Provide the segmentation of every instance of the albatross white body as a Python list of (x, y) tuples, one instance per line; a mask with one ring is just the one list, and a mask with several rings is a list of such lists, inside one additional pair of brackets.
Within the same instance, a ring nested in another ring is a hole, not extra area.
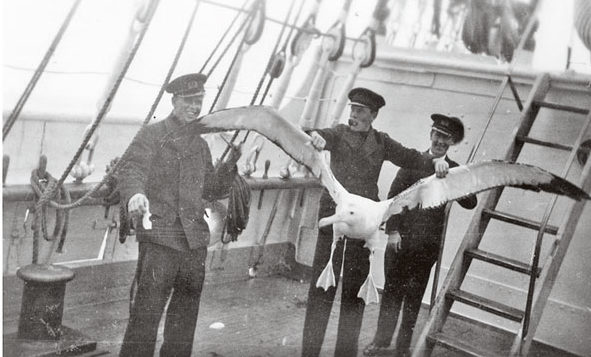
[(437, 178), (433, 175), (419, 181), (398, 195), (388, 200), (377, 202), (348, 192), (334, 176), (322, 154), (311, 145), (311, 138), (303, 131), (277, 113), (272, 107), (260, 106), (250, 106), (223, 110), (209, 114), (197, 120), (195, 125), (201, 126), (206, 130), (253, 130), (266, 137), (277, 145), (295, 160), (307, 167), (324, 185), (336, 204), (335, 214), (319, 220), (319, 227), (333, 225), (334, 239), (329, 262), (317, 281), (317, 287), (327, 288), (335, 285), (332, 258), (337, 241), (343, 237), (364, 239), (370, 252), (370, 271), (358, 294), (367, 303), (378, 302), (378, 294), (373, 279), (372, 272), (375, 249), (379, 242), (379, 226), (392, 215), (399, 214), (404, 209), (424, 209), (438, 207), (450, 201), (500, 186), (512, 186), (537, 191), (545, 191), (568, 196), (577, 200), (591, 198), (588, 194), (570, 182), (538, 167), (531, 165), (494, 161), (481, 162), (452, 168), (445, 178)]

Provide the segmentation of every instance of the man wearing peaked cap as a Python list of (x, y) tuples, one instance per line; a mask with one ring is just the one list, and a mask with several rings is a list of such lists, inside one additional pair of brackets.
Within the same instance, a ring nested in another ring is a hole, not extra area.
[(205, 94), (204, 85), (207, 79), (206, 75), (199, 73), (194, 73), (181, 76), (175, 79), (168, 84), (166, 88), (166, 92), (180, 97), (185, 97), (196, 96)]
[[(391, 217), (386, 224), (386, 231), (388, 238), (384, 260), (384, 269), (385, 281), (377, 327), (374, 339), (364, 350), (364, 356), (382, 355), (391, 343), (400, 312), (402, 321), (399, 328), (395, 346), (395, 355), (400, 356), (410, 356), (411, 340), (424, 293), (429, 279), (431, 268), (438, 258), (441, 236), (443, 231), (445, 206), (436, 209), (424, 210), (415, 209)], [(464, 126), (459, 118), (434, 113), (431, 117), (433, 122), (430, 134), (431, 146), (425, 153), (445, 160), (453, 168), (459, 164), (446, 156), (449, 147), (462, 141), (464, 136)], [(433, 174), (433, 169), (421, 170), (411, 170), (401, 167), (392, 183), (388, 198), (394, 197), (421, 179)], [(465, 209), (473, 209), (477, 203), (475, 195), (457, 201)]]
[(454, 144), (458, 143), (462, 141), (464, 137), (464, 128), (463, 124), (459, 118), (455, 117), (448, 116), (441, 114), (432, 114), (431, 118), (433, 122), (432, 129), (446, 135), (448, 135), (454, 140)]
[(202, 108), (202, 104), (205, 92), (204, 87), (207, 77), (199, 72), (194, 74), (189, 74), (178, 77), (169, 83), (166, 88), (166, 92), (173, 94), (172, 100), (173, 106), (173, 115), (182, 122), (190, 122), (198, 118)]
[(190, 356), (199, 308), (199, 304), (205, 273), (205, 263), (209, 238), (209, 229), (204, 217), (204, 201), (219, 199), (226, 195), (237, 172), (235, 163), (240, 156), (239, 152), (230, 153), (229, 159), (214, 170), (210, 150), (205, 140), (187, 124), (198, 118), (201, 111), (204, 94), (205, 75), (197, 73), (180, 76), (169, 83), (165, 90), (172, 95), (173, 111), (166, 119), (143, 127), (131, 144), (123, 158), (123, 165), (118, 175), (122, 204), (125, 203), (130, 216), (136, 216), (139, 223), (147, 212), (151, 213), (150, 224), (136, 226), (136, 238), (140, 245), (135, 280), (137, 288), (132, 303), (129, 320), (119, 356), (153, 356), (158, 332), (158, 326), (166, 304), (169, 299), (160, 356)]
[(359, 87), (353, 89), (349, 92), (348, 97), (350, 101), (350, 105), (355, 105), (369, 108), (371, 111), (376, 112), (382, 107), (386, 104), (384, 98), (380, 95), (366, 88)]
[[(386, 102), (382, 96), (366, 88), (356, 88), (349, 91), (350, 109), (348, 124), (341, 124), (331, 128), (313, 129), (310, 133), (314, 147), (330, 151), (331, 155), (331, 168), (337, 180), (351, 193), (378, 201), (378, 178), (384, 161), (388, 161), (398, 166), (420, 170), (432, 170), (435, 164), (440, 175), (445, 175), (448, 163), (442, 160), (434, 162), (432, 156), (405, 147), (382, 132), (375, 130), (371, 125)], [(365, 304), (357, 295), (360, 288), (369, 271), (369, 250), (364, 247), (364, 240), (346, 238), (338, 242), (333, 257), (333, 265), (337, 285), (341, 269), (343, 266), (343, 280), (337, 339), (334, 355), (340, 357), (357, 356), (358, 342)], [(312, 268), (313, 272), (308, 294), (308, 303), (305, 317), (302, 348), (302, 356), (318, 356), (321, 350), (337, 287), (331, 287), (325, 290), (316, 286), (316, 282), (331, 256), (331, 247), (333, 240), (332, 225), (319, 229)], [(331, 216), (335, 211), (335, 204), (325, 188), (320, 199), (319, 218)]]
[(370, 129), (372, 122), (376, 119), (379, 109), (385, 105), (385, 101), (382, 96), (366, 88), (359, 87), (351, 90), (348, 95), (349, 101), (350, 101), (351, 111), (348, 121), (349, 126), (352, 131), (361, 132), (366, 132)]

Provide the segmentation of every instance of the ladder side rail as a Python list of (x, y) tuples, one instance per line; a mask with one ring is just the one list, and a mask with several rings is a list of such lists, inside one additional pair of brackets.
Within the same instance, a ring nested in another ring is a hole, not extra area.
[[(540, 252), (545, 229), (548, 224), (551, 215), (558, 199), (558, 194), (554, 196), (547, 206), (543, 217), (540, 229), (537, 235), (536, 242), (532, 264), (532, 273), (530, 279), (525, 314), (520, 335), (527, 337), (534, 334), (537, 324), (529, 331), (533, 300), (536, 278), (535, 271), (538, 266), (540, 257)], [(566, 177), (576, 158), (577, 152), (591, 125), (591, 114), (589, 114), (586, 119), (585, 123), (581, 129), (579, 135), (574, 144), (566, 165), (560, 176)], [(586, 174), (583, 170), (582, 177), (582, 184), (584, 185), (588, 179), (588, 169)], [(572, 222), (567, 220), (568, 224), (576, 225), (578, 222), (578, 218)], [(545, 301), (540, 301), (540, 295), (536, 300), (545, 306)], [(580, 216), (580, 212), (575, 210), (574, 212)], [(591, 160), (587, 160), (586, 168), (587, 166)], [(573, 214), (574, 207), (569, 214)], [(569, 242), (572, 237), (567, 237)], [(585, 203), (583, 200), (582, 206), (583, 208)], [(565, 239), (564, 235), (562, 235), (561, 239)], [(566, 250), (568, 245), (563, 248)], [(571, 232), (574, 233), (574, 227)], [(540, 322), (538, 317), (537, 322)]]
[[(521, 124), (517, 131), (517, 135), (529, 133), (531, 127), (539, 109), (534, 103), (544, 98), (549, 88), (550, 83), (550, 79), (549, 75), (545, 74), (538, 77), (532, 88), (532, 92), (526, 104), (526, 109), (521, 116)], [(469, 157), (466, 162), (468, 163), (472, 162), (486, 134), (498, 105), (507, 86), (510, 85), (518, 107), (522, 110), (523, 106), (515, 89), (510, 75), (506, 75), (500, 86), (492, 106), (484, 129), (471, 151)], [(439, 251), (439, 257), (436, 263), (430, 301), (430, 309), (432, 311), (437, 294), (439, 276), (441, 268), (441, 260), (443, 253), (447, 230), (447, 224), (452, 203), (448, 203), (444, 215), (444, 226)], [(506, 155), (506, 160), (511, 161), (515, 161), (519, 152), (524, 145), (514, 140)]]
[[(430, 355), (431, 349), (428, 345), (427, 336), (440, 331), (451, 308), (453, 302), (445, 296), (447, 291), (451, 288), (460, 286), (468, 270), (471, 260), (465, 257), (464, 252), (469, 249), (478, 248), (491, 217), (483, 216), (482, 212), (486, 208), (495, 208), (503, 192), (503, 188), (501, 188), (481, 193), (480, 202), (473, 215), (471, 222), (451, 264), (445, 280), (440, 289), (440, 293), (431, 309), (431, 313), (425, 325), (420, 334), (413, 352), (413, 357)], [(528, 135), (539, 109), (534, 102), (543, 100), (550, 87), (550, 76), (545, 73), (537, 77), (533, 85), (525, 105), (525, 109), (520, 116), (520, 126), (514, 131), (513, 140), (505, 155), (505, 161), (515, 161), (524, 145), (516, 141), (517, 135)], [(469, 159), (473, 158), (477, 150), (476, 146)], [(476, 144), (480, 145), (481, 140)]]
[[(583, 212), (586, 202), (580, 201), (574, 204), (561, 227), (564, 227), (564, 231), (559, 234), (552, 252), (548, 258), (545, 265), (546, 269), (543, 269), (540, 277), (542, 284), (538, 297), (532, 307), (529, 334), (524, 337), (519, 330), (511, 350), (511, 356), (525, 354), (529, 351), (535, 332), (540, 320), (547, 301), (560, 269), (563, 260), (576, 229), (578, 221)], [(591, 191), (591, 160), (587, 160), (583, 175), (585, 178), (582, 182), (581, 187), (587, 192)]]
[[(472, 149), (466, 162), (471, 164), (487, 132), (493, 117), (501, 100), (507, 86), (509, 85), (514, 98), (519, 110), (523, 111), (523, 105), (510, 74), (507, 74), (503, 79), (494, 100), (484, 129)], [(436, 263), (429, 307), (430, 311), (432, 310), (437, 294), (440, 271), (441, 271), (441, 264), (447, 232), (447, 228), (450, 214), (453, 202), (449, 202), (446, 206), (444, 213), (444, 222), (438, 256)]]
[(522, 111), (523, 109), (523, 104), (520, 97), (515, 85), (509, 73), (507, 76), (508, 83), (509, 85), (514, 98), (519, 110)]
[[(436, 263), (433, 282), (431, 293), (429, 309), (432, 310), (436, 299), (439, 282), (439, 277), (441, 269), (441, 262), (443, 254), (447, 233), (447, 228), (450, 214), (453, 202), (450, 202), (445, 206), (443, 226), (438, 255)], [(512, 83), (510, 75), (508, 73), (503, 79), (495, 97), (493, 104), (489, 112), (487, 121), (485, 127), (474, 146), (473, 146), (466, 163), (472, 162), (487, 132), (493, 117), (502, 98), (502, 96), (508, 84)], [(518, 101), (518, 107), (522, 104)]]
[(508, 149), (505, 158), (506, 161), (514, 162), (516, 161), (523, 146), (523, 142), (515, 140), (518, 136), (526, 136), (528, 135), (540, 108), (534, 103), (543, 100), (550, 88), (550, 77), (546, 72), (536, 78), (530, 94), (520, 117), (520, 124), (515, 133), (513, 142)]
[[(509, 85), (519, 110), (523, 112), (523, 105), (514, 83), (511, 77), (512, 67), (510, 63), (507, 74), (504, 78), (491, 109), (487, 123), (478, 141), (472, 150), (466, 163), (471, 163), (486, 133), (490, 123), (507, 85)], [(451, 208), (451, 203), (449, 203), (445, 210), (444, 219), (444, 227), (442, 235), (439, 254), (439, 258), (436, 264), (435, 277), (433, 284), (431, 296), (430, 310), (431, 310), (436, 296), (438, 281), (441, 265), (441, 260), (443, 252), (446, 235), (447, 225)], [(538, 12), (541, 7), (538, 3), (536, 5), (533, 12), (521, 36), (517, 45), (516, 50), (521, 50), (525, 45), (525, 43), (531, 35), (537, 23)], [(530, 102), (527, 103), (531, 106)]]
[(484, 192), (479, 199), (479, 205), (474, 211), (472, 220), (451, 264), (448, 272), (433, 306), (432, 310), (427, 321), (420, 334), (412, 356), (428, 356), (430, 352), (430, 348), (427, 344), (427, 336), (440, 331), (450, 310), (453, 302), (445, 296), (447, 291), (455, 287), (460, 286), (465, 276), (470, 264), (471, 259), (465, 258), (464, 251), (478, 247), (490, 219), (481, 213), (484, 209), (496, 206), (503, 190), (499, 189)]

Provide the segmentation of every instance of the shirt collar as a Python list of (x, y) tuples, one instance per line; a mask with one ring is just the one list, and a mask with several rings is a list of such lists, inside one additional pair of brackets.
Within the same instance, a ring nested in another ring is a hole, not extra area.
[[(429, 149), (428, 152), (430, 155), (434, 156), (434, 155), (431, 149)], [(447, 160), (447, 155), (446, 153), (443, 157), (442, 155), (442, 158)]]

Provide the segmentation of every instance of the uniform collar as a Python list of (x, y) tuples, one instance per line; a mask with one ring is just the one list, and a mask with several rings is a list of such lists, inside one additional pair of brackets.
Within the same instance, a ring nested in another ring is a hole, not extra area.
[(376, 130), (372, 127), (366, 132), (358, 132), (354, 131), (347, 125), (342, 138), (342, 140), (348, 144), (353, 150), (360, 151), (364, 156), (369, 157), (374, 151), (378, 149), (376, 138)]
[(189, 148), (189, 146), (195, 145), (197, 144), (195, 138), (194, 132), (189, 129), (192, 127), (172, 113), (164, 120), (164, 125), (167, 133), (164, 139), (166, 143), (170, 144), (174, 149), (181, 153), (185, 153)]
[[(434, 156), (431, 149), (429, 148), (427, 151), (428, 154)], [(446, 160), (448, 160), (448, 157), (446, 153), (442, 158)]]

